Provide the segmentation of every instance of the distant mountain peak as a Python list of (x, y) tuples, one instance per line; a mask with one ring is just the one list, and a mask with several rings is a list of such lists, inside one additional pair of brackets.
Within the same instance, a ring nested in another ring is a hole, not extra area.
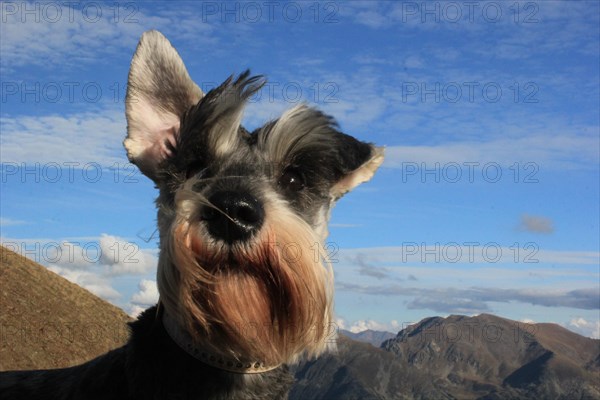
[(508, 398), (529, 399), (600, 399), (600, 341), (581, 336), (555, 324), (529, 324), (489, 314), (482, 314), (475, 316), (453, 315), (446, 317), (429, 317), (400, 331), (397, 335), (383, 342), (379, 351), (341, 336), (338, 353), (324, 356), (318, 360), (298, 366), (296, 372), (298, 383), (290, 396), (291, 400), (310, 399), (414, 399), (449, 398), (499, 400)]

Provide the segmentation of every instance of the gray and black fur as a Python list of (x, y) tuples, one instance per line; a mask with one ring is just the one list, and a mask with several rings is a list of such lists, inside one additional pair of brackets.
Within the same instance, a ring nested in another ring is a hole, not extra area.
[[(161, 34), (151, 30), (143, 35), (131, 65), (126, 103), (128, 134), (124, 143), (130, 160), (155, 183), (160, 193), (157, 200), (160, 253), (158, 271), (159, 305), (144, 312), (131, 326), (131, 337), (126, 345), (79, 366), (59, 370), (3, 372), (0, 376), (0, 399), (139, 399), (284, 399), (293, 380), (286, 366), (304, 356), (316, 356), (331, 347), (329, 327), (332, 315), (332, 275), (326, 259), (313, 262), (305, 253), (298, 261), (283, 260), (281, 252), (264, 244), (265, 238), (277, 237), (284, 245), (301, 244), (306, 253), (315, 240), (324, 243), (330, 210), (335, 201), (357, 185), (370, 179), (383, 160), (383, 150), (342, 133), (332, 118), (313, 108), (302, 104), (250, 133), (240, 125), (245, 102), (264, 85), (264, 78), (245, 72), (205, 94), (192, 82), (178, 54)], [(241, 322), (268, 322), (268, 332), (257, 332), (253, 339), (239, 334), (234, 318), (255, 313), (256, 319)], [(165, 327), (167, 317), (189, 341), (182, 344)], [(249, 297), (241, 300), (227, 294), (238, 293)], [(203, 350), (214, 358), (218, 361), (208, 362)], [(237, 287), (248, 281), (249, 287)]]

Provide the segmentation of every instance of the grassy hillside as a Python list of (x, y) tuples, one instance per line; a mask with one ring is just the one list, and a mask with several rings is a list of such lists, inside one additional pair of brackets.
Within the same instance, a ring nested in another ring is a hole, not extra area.
[(122, 345), (128, 339), (128, 329), (126, 323), (130, 318), (125, 312), (30, 260), (0, 246), (0, 370), (57, 368), (79, 364)]

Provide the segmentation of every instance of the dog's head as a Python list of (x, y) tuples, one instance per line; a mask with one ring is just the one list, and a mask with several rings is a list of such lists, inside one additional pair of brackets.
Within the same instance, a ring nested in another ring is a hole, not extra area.
[(332, 314), (332, 272), (320, 248), (326, 236), (330, 208), (336, 200), (359, 184), (370, 179), (383, 160), (383, 150), (339, 132), (333, 119), (306, 105), (297, 106), (251, 133), (240, 125), (246, 101), (263, 86), (265, 79), (244, 73), (205, 94), (191, 79), (180, 57), (165, 37), (157, 31), (149, 31), (142, 36), (131, 65), (126, 102), (128, 134), (124, 143), (129, 159), (154, 181), (160, 192), (157, 202), (161, 248), (158, 277), (161, 304), (197, 342), (241, 360), (260, 360), (268, 364), (293, 361), (300, 353), (318, 354), (326, 348)]

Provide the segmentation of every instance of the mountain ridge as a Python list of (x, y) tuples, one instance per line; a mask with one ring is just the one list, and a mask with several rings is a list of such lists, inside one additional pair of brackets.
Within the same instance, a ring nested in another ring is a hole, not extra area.
[[(386, 341), (380, 346), (387, 354), (373, 351), (342, 338), (339, 353), (325, 356), (313, 362), (301, 364), (296, 371), (298, 382), (289, 399), (298, 400), (305, 398), (324, 399), (332, 398), (381, 399), (474, 399), (489, 400), (512, 399), (600, 399), (600, 340), (583, 337), (555, 324), (527, 324), (488, 314), (482, 314), (474, 317), (455, 315), (445, 317), (429, 317), (400, 331), (396, 337)], [(315, 374), (325, 385), (316, 381), (306, 382), (305, 377), (311, 375), (311, 370), (321, 370), (321, 374)], [(378, 371), (376, 379), (366, 371)], [(327, 394), (315, 389), (327, 386)], [(329, 371), (325, 371), (320, 364), (327, 364)], [(329, 377), (337, 375), (337, 382)], [(382, 369), (385, 364), (389, 370)], [(352, 386), (343, 383), (352, 382)], [(333, 393), (335, 397), (326, 396)]]

